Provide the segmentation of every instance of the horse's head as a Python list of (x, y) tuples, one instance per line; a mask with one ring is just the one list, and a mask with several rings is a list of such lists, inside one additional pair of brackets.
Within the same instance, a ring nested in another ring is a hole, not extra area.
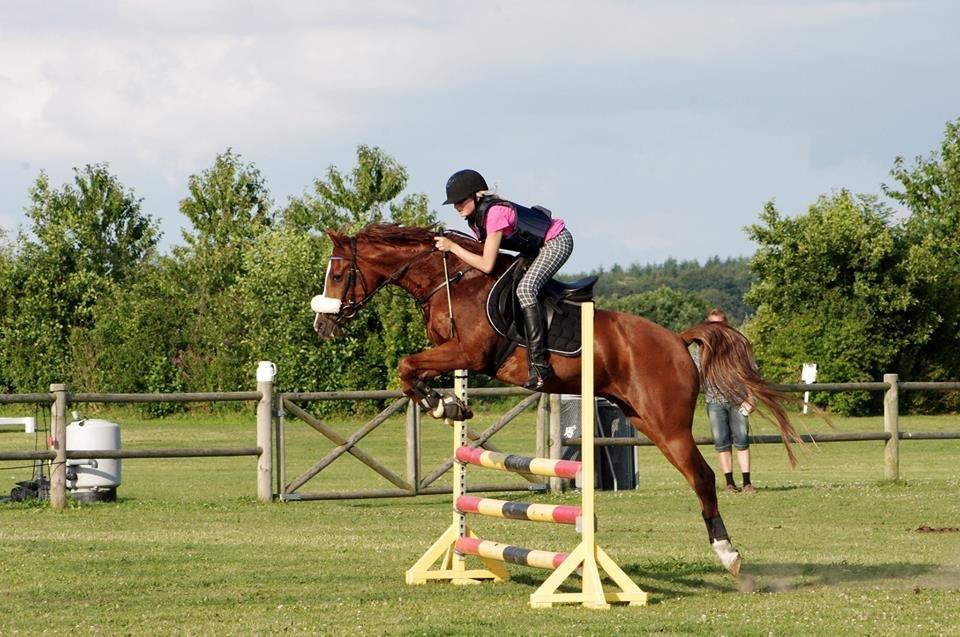
[(323, 293), (311, 299), (311, 308), (317, 313), (313, 328), (323, 338), (335, 338), (341, 335), (346, 324), (353, 319), (365, 303), (385, 284), (399, 281), (414, 261), (434, 251), (431, 230), (422, 228), (407, 228), (393, 224), (372, 224), (353, 237), (331, 230), (327, 231), (333, 246), (325, 277)]
[(322, 294), (315, 296), (311, 301), (311, 307), (316, 314), (314, 328), (321, 338), (336, 338), (341, 337), (346, 324), (356, 315), (369, 292), (367, 278), (360, 268), (357, 250), (357, 239), (328, 229), (327, 234), (332, 242), (333, 248), (327, 266)]

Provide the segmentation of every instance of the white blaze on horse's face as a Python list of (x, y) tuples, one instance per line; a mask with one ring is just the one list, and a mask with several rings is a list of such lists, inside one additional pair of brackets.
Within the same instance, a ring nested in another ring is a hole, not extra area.
[(330, 283), (330, 277), (332, 266), (334, 260), (342, 260), (342, 257), (331, 257), (328, 264), (324, 280), (324, 289), (322, 294), (314, 297), (311, 301), (311, 309), (318, 314), (339, 314), (341, 307), (341, 299), (328, 296), (327, 294)]

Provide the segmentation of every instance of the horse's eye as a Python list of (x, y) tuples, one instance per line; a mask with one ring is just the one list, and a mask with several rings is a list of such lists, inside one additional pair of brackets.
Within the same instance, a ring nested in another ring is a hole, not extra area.
[(332, 276), (332, 280), (337, 283), (341, 282), (344, 276), (337, 274), (333, 275)]

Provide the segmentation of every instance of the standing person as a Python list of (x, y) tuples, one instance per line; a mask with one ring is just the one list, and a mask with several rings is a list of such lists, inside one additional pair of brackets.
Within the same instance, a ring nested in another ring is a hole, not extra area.
[[(731, 400), (720, 392), (718, 388), (705, 383), (706, 406), (714, 440), (714, 444), (725, 479), (725, 490), (729, 492), (737, 492), (741, 490), (734, 481), (732, 463), (732, 448), (736, 448), (738, 464), (742, 474), (742, 489), (744, 493), (755, 493), (756, 490), (751, 481), (751, 471), (748, 429), (748, 416), (754, 408), (748, 395), (739, 405), (731, 404)], [(720, 308), (713, 308), (707, 315), (706, 322), (718, 322), (726, 324), (725, 312)], [(699, 355), (694, 360), (700, 366)]]
[(548, 360), (546, 337), (538, 295), (543, 286), (556, 274), (572, 253), (574, 242), (562, 219), (552, 219), (549, 212), (539, 207), (529, 208), (501, 198), (489, 189), (483, 177), (475, 170), (466, 169), (455, 172), (446, 182), (446, 204), (453, 204), (460, 217), (465, 219), (478, 240), (483, 243), (483, 254), (474, 254), (446, 237), (438, 236), (434, 242), (438, 250), (451, 252), (468, 265), (489, 274), (493, 270), (500, 248), (514, 251), (532, 260), (517, 287), (517, 295), (523, 315), (527, 348), (529, 375), (524, 387), (539, 391), (555, 374)]

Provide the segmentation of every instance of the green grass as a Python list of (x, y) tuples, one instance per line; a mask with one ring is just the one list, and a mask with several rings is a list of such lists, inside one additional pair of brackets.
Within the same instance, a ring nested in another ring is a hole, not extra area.
[[(402, 575), (450, 523), (450, 496), (392, 499), (264, 504), (257, 501), (253, 458), (125, 460), (118, 503), (69, 507), (60, 513), (38, 504), (0, 504), (0, 634), (256, 634), (405, 635), (573, 634), (580, 635), (960, 635), (960, 532), (923, 533), (919, 528), (960, 528), (960, 441), (903, 441), (900, 483), (884, 483), (882, 442), (807, 445), (797, 469), (789, 469), (780, 445), (753, 446), (755, 496), (720, 493), (721, 512), (745, 563), (740, 580), (725, 574), (709, 547), (694, 494), (654, 448), (640, 449), (640, 488), (634, 492), (598, 492), (599, 543), (650, 596), (650, 605), (594, 611), (575, 606), (531, 611), (526, 601), (547, 575), (544, 571), (511, 566), (512, 581), (463, 588), (442, 583), (406, 586)], [(111, 415), (122, 424), (123, 447), (254, 446), (253, 412), (143, 420), (125, 411)], [(568, 527), (470, 517), (471, 526), (486, 538), (536, 548), (570, 551), (579, 537)], [(343, 457), (303, 489), (385, 488), (391, 485), (350, 457)], [(400, 474), (404, 473), (403, 418), (391, 418), (359, 446)], [(288, 420), (289, 480), (332, 448), (303, 423)], [(533, 452), (533, 413), (529, 412), (493, 439), (501, 448), (524, 453)], [(449, 453), (450, 437), (447, 426), (424, 420), (425, 473)], [(960, 430), (959, 417), (906, 417), (904, 431)], [(30, 467), (0, 462), (0, 493), (31, 475)], [(833, 419), (838, 431), (879, 431), (883, 426), (878, 418)], [(22, 433), (0, 432), (0, 450), (32, 448), (35, 439)], [(528, 501), (576, 503), (576, 493), (526, 496)], [(361, 419), (326, 421), (347, 436), (364, 423)], [(829, 431), (819, 420), (797, 417), (800, 432)], [(492, 471), (470, 468), (471, 480), (508, 480)], [(484, 410), (472, 426), (479, 430), (498, 416)], [(696, 434), (708, 435), (705, 417), (697, 414)], [(755, 433), (773, 433), (771, 426), (755, 418)]]

